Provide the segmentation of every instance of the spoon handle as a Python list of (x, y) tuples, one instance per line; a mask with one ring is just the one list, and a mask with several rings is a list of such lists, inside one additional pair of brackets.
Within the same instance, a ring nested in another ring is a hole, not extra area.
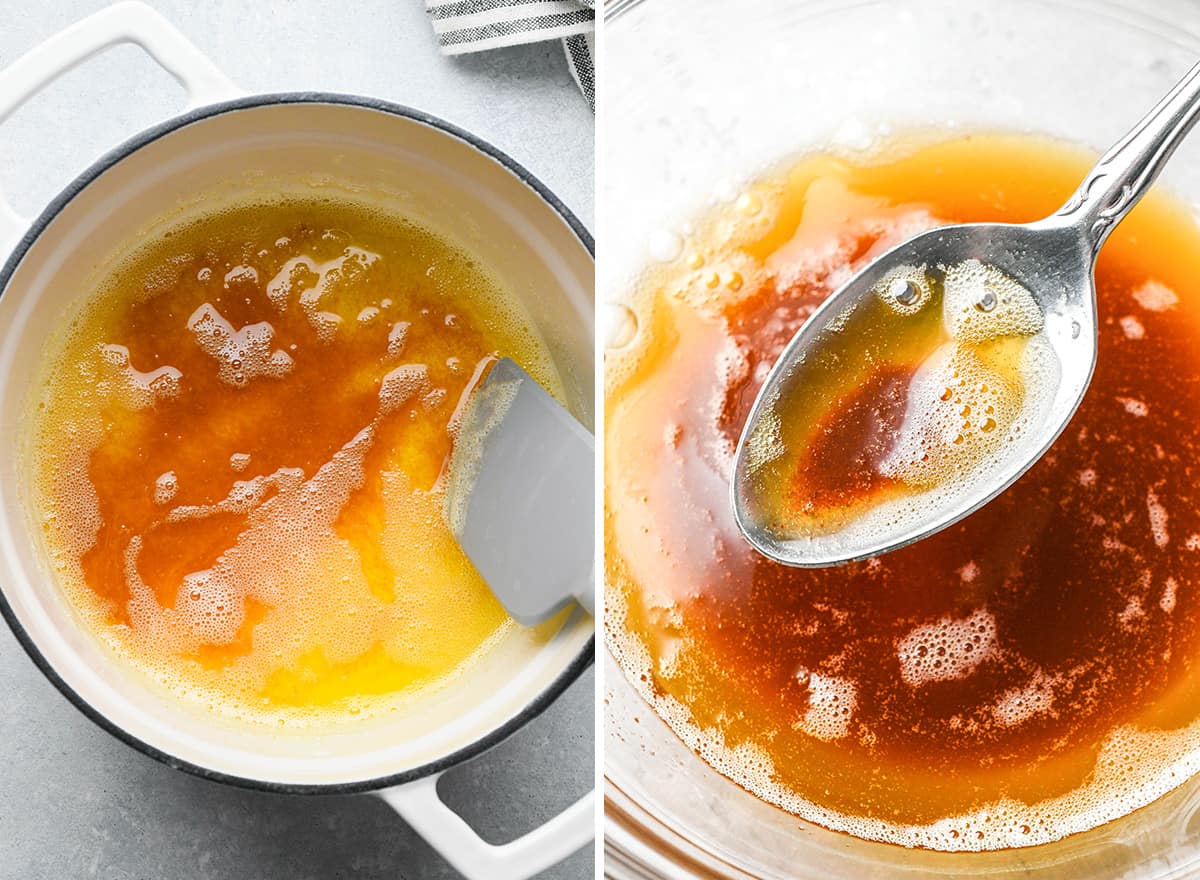
[(1146, 192), (1169, 158), (1200, 117), (1200, 63), (1198, 63), (1119, 141), (1104, 154), (1069, 200), (1055, 215), (1078, 229), (1091, 246), (1093, 258), (1113, 228), (1119, 223)]

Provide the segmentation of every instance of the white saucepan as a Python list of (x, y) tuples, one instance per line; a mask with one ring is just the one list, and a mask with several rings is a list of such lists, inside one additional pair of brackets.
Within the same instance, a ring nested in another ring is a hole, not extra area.
[(578, 610), (554, 637), (539, 646), (512, 639), (402, 718), (319, 737), (272, 735), (232, 727), (161, 700), (80, 627), (53, 581), (31, 518), (23, 417), (49, 342), (109, 260), (162, 225), (254, 195), (327, 189), (416, 219), (467, 249), (525, 303), (551, 348), (577, 417), (591, 425), (593, 378), (593, 262), (591, 237), (565, 207), (520, 165), (466, 132), (416, 111), (372, 99), (316, 93), (244, 96), (217, 68), (156, 13), (139, 3), (122, 3), (87, 18), (40, 45), (0, 74), (0, 121), (54, 78), (107, 47), (126, 42), (141, 46), (189, 91), (186, 113), (144, 132), (98, 160), (32, 221), (19, 217), (0, 197), (0, 250), (10, 255), (0, 277), (0, 610), (35, 663), (72, 703), (107, 731), (167, 764), (205, 777), (248, 787), (291, 793), (375, 792), (390, 804), (452, 864), (473, 880), (528, 877), (585, 845), (594, 836), (591, 794), (546, 824), (509, 845), (489, 846), (440, 800), (434, 787), (442, 771), (483, 751), (532, 719), (587, 667), (593, 657), (593, 622)]

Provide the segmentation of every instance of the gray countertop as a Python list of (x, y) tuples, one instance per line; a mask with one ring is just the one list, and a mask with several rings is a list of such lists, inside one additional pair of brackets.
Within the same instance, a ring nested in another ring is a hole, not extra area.
[[(79, 714), (37, 671), (5, 627), (0, 629), (0, 878), (135, 880), (351, 880), (449, 878), (458, 876), (382, 802), (371, 796), (306, 797), (263, 794), (207, 782), (167, 768), (116, 741)], [(266, 0), (262, 2), (151, 0), (157, 8), (246, 90), (254, 92), (314, 89), (378, 96), (422, 109), (476, 132), (516, 158), (551, 188), (590, 227), (593, 216), (593, 118), (574, 85), (557, 42), (448, 59), (439, 55), (420, 0)], [(111, 50), (66, 76), (0, 126), (0, 187), (21, 212), (33, 215), (77, 172), (123, 138), (180, 110), (183, 93), (140, 50), (126, 46)], [(439, 787), (444, 799), (490, 842), (508, 841), (567, 806), (591, 786), (594, 772), (593, 672), (589, 670), (547, 712), (490, 753), (447, 773)], [(0, 68), (66, 25), (105, 5), (104, 0), (58, 0), (34, 3), (0, 0)], [(593, 877), (593, 854), (586, 849), (542, 876), (562, 880)]]

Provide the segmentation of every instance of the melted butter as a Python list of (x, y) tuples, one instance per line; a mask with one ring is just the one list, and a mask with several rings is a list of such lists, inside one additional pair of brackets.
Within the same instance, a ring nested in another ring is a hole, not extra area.
[(89, 626), (128, 662), (193, 702), (251, 721), (310, 725), (392, 709), (452, 679), (515, 626), (459, 549), (443, 521), (444, 472), (454, 441), (453, 413), (491, 361), (503, 353), (513, 357), (559, 397), (562, 389), (546, 348), (515, 301), (459, 250), (418, 226), (346, 205), (313, 202), (250, 206), (202, 221), (152, 243), (98, 286), (54, 353), (34, 417), (37, 490), (49, 548), (64, 590)]
[(982, 479), (1026, 452), (1021, 442), (1040, 421), (1057, 382), (1058, 360), (1042, 332), (1043, 314), (1030, 292), (998, 270), (972, 260), (950, 266), (897, 266), (876, 283), (867, 296), (818, 336), (771, 392), (747, 440), (747, 475), (742, 487), (751, 518), (781, 540), (855, 531), (898, 530), (906, 520), (919, 522), (927, 506)]
[[(609, 645), (628, 677), (680, 737), (710, 764), (761, 798), (813, 822), (868, 838), (948, 850), (994, 849), (1045, 842), (1098, 825), (1147, 803), (1200, 770), (1200, 694), (1193, 671), (1200, 644), (1200, 506), (1193, 473), (1199, 445), (1200, 235), (1188, 207), (1153, 192), (1115, 232), (1100, 255), (1096, 278), (1101, 321), (1097, 372), (1083, 405), (1053, 449), (1001, 497), (949, 530), (882, 558), (826, 570), (795, 570), (770, 562), (744, 543), (733, 521), (728, 494), (734, 444), (768, 368), (804, 320), (851, 273), (897, 241), (940, 222), (1030, 221), (1055, 211), (1087, 171), (1092, 156), (1035, 137), (973, 136), (917, 148), (898, 141), (861, 162), (817, 154), (753, 185), (744, 198), (761, 203), (757, 212), (724, 207), (697, 221), (677, 260), (646, 274), (632, 293), (641, 333), (630, 347), (608, 354), (605, 435), (606, 626)], [(873, 404), (912, 379), (902, 368), (863, 392)], [(884, 422), (902, 425), (902, 404)], [(736, 270), (742, 285), (719, 281)], [(893, 446), (890, 426), (880, 456)]]

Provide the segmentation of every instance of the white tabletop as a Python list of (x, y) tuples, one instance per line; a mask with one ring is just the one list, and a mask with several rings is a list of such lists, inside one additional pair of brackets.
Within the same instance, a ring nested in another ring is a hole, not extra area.
[[(458, 876), (376, 797), (284, 797), (240, 790), (176, 772), (116, 741), (78, 713), (37, 671), (6, 628), (0, 631), (0, 877), (27, 880), (194, 880), (391, 880)], [(267, 0), (257, 3), (229, 0), (149, 0), (242, 87), (253, 92), (313, 89), (377, 96), (428, 111), (479, 134), (524, 164), (591, 227), (593, 215), (593, 119), (568, 72), (560, 45), (549, 43), (451, 59), (439, 55), (420, 0)], [(0, 126), (0, 187), (23, 213), (33, 215), (82, 168), (129, 135), (178, 111), (183, 93), (138, 50), (120, 46), (68, 75)], [(593, 775), (593, 674), (590, 670), (547, 712), (493, 751), (444, 776), (442, 797), (487, 839), (502, 843), (566, 807), (591, 786)], [(62, 27), (105, 5), (102, 0), (0, 1), (0, 68)], [(544, 874), (545, 878), (592, 878), (593, 854), (586, 850)]]

